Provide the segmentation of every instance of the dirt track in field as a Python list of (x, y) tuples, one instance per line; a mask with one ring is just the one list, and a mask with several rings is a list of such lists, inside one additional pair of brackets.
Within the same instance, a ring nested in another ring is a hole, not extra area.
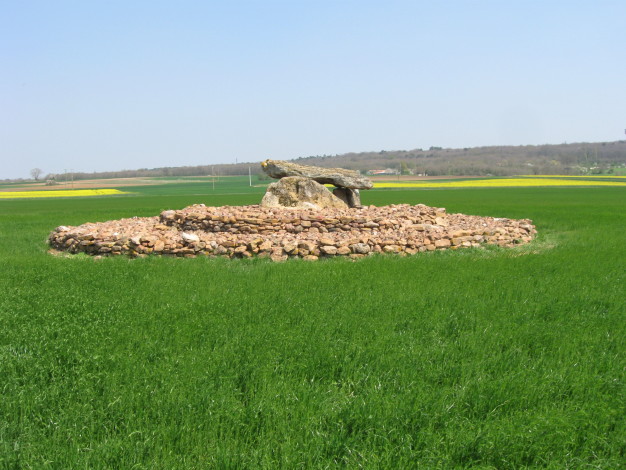
[(395, 176), (393, 175), (381, 175), (377, 176), (368, 176), (368, 178), (375, 182), (384, 182), (407, 181), (420, 181), (443, 180), (465, 179), (480, 178), (486, 178), (483, 176), (428, 176), (406, 175)]
[[(45, 182), (35, 183), (27, 183), (6, 188), (0, 187), (0, 191), (36, 191), (51, 190), (88, 189), (136, 186), (158, 185), (163, 184), (187, 182), (188, 180), (183, 179), (177, 180), (158, 180), (138, 177), (136, 178), (95, 179), (89, 180), (80, 180), (72, 182), (64, 182), (54, 185), (46, 185)], [(211, 181), (210, 177), (207, 177), (207, 181)]]

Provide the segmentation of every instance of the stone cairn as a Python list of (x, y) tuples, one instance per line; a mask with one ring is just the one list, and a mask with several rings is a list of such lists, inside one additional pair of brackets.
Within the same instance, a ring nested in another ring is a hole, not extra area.
[[(75, 227), (59, 226), (51, 233), (48, 240), (53, 252), (85, 253), (96, 256), (127, 255), (133, 257), (152, 255), (187, 257), (197, 256), (238, 258), (265, 257), (278, 261), (294, 258), (316, 260), (322, 257), (347, 256), (354, 259), (378, 253), (392, 253), (407, 255), (436, 250), (453, 250), (492, 244), (509, 247), (530, 242), (537, 233), (531, 221), (452, 214), (447, 214), (445, 209), (419, 205), (361, 206), (358, 190), (372, 188), (371, 181), (352, 171), (304, 166), (286, 162), (267, 160), (261, 164), (265, 172), (280, 181), (269, 185), (261, 205), (209, 207), (201, 204), (178, 210), (165, 210), (159, 216), (116, 220), (100, 223), (88, 223)], [(332, 184), (336, 186), (332, 193), (322, 184)]]

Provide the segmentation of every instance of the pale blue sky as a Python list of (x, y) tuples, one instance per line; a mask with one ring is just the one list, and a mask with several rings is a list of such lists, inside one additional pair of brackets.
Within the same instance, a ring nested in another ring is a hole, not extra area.
[(626, 1), (616, 1), (362, 1), (131, 1), (0, 0), (0, 178), (29, 177), (29, 169), (40, 166), (45, 172), (113, 170), (250, 161), (358, 151), (490, 145), (610, 141), (626, 138)]

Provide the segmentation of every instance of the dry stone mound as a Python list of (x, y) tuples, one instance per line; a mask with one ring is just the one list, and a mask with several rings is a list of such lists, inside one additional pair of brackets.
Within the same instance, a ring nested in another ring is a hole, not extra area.
[(348, 256), (352, 258), (359, 258), (378, 253), (392, 253), (408, 255), (437, 250), (455, 250), (492, 244), (509, 247), (530, 242), (537, 233), (531, 221), (452, 214), (447, 214), (445, 209), (419, 205), (411, 206), (406, 204), (375, 207), (318, 209), (251, 206), (236, 206), (208, 207), (201, 204), (191, 206), (181, 210), (166, 210), (156, 217), (124, 219), (98, 223), (88, 223), (75, 227), (59, 226), (49, 235), (49, 244), (53, 250), (101, 256), (126, 255), (133, 257), (152, 255), (187, 257), (197, 256), (238, 258), (267, 257), (277, 262), (291, 257), (315, 260), (324, 257)]

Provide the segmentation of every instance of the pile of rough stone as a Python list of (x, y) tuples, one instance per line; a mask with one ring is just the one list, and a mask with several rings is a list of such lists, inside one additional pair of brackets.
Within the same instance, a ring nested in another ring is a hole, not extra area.
[[(310, 176), (288, 174), (269, 187), (261, 206), (237, 206), (207, 207), (201, 204), (178, 210), (166, 210), (157, 217), (123, 219), (100, 223), (87, 223), (77, 227), (59, 226), (50, 234), (49, 243), (56, 250), (100, 256), (120, 255), (141, 256), (156, 254), (164, 256), (249, 258), (254, 256), (268, 257), (275, 261), (298, 257), (313, 261), (321, 257), (347, 256), (357, 258), (377, 253), (414, 254), (427, 251), (476, 247), (486, 244), (509, 246), (530, 242), (537, 233), (531, 221), (449, 214), (444, 209), (420, 205), (360, 206), (358, 189), (367, 189), (369, 181), (352, 172), (341, 170), (343, 179), (334, 194)], [(286, 162), (267, 161), (263, 165), (269, 175), (281, 177), (276, 171)], [(318, 178), (328, 178), (329, 169), (316, 169)]]

